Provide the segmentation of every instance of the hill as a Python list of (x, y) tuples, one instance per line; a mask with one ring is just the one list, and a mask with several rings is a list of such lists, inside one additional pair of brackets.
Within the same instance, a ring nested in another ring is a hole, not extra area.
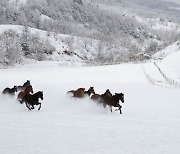
[[(179, 25), (177, 22), (168, 20), (168, 18), (158, 15), (158, 17), (154, 18), (145, 17), (135, 13), (129, 4), (123, 8), (125, 2), (114, 5), (106, 5), (107, 2), (103, 2), (99, 3), (87, 0), (80, 3), (71, 0), (61, 1), (54, 0), (50, 2), (46, 0), (42, 0), (36, 1), (32, 0), (24, 1), (14, 1), (1, 1), (0, 9), (2, 10), (2, 14), (0, 16), (0, 22), (3, 33), (0, 37), (1, 44), (0, 49), (2, 57), (0, 61), (1, 65), (8, 66), (17, 63), (21, 63), (24, 58), (39, 60), (50, 60), (49, 55), (56, 54), (57, 56), (53, 59), (69, 61), (83, 61), (83, 63), (94, 64), (108, 64), (143, 60), (137, 58), (139, 53), (144, 53), (150, 56), (167, 46), (173, 42), (179, 39)], [(3, 28), (7, 25), (17, 25), (24, 26), (24, 31), (20, 34), (12, 31), (4, 33)], [(38, 38), (42, 31), (46, 32), (46, 35), (42, 34), (44, 37)], [(34, 33), (29, 33), (30, 29), (35, 29), (36, 34)], [(61, 49), (57, 48), (59, 42), (61, 47)], [(67, 37), (59, 38), (62, 34)], [(138, 7), (142, 11), (146, 9)], [(12, 56), (21, 55), (18, 57), (14, 57)], [(54, 40), (52, 44), (52, 41), (48, 42), (50, 40)], [(15, 40), (13, 43), (10, 41)], [(111, 4), (116, 4), (115, 2)]]

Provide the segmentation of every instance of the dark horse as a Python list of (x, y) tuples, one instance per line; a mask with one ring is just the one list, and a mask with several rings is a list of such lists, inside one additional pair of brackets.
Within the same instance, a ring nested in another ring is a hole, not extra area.
[[(39, 99), (40, 97), (42, 101), (43, 99), (43, 92), (41, 91), (39, 91), (34, 94), (28, 94), (23, 97), (23, 100), (26, 104), (26, 106), (29, 110), (34, 109), (34, 105), (39, 105), (38, 111), (39, 109), (40, 111), (41, 105), (40, 101), (39, 103)], [(30, 107), (31, 105), (31, 109)]]
[(8, 94), (12, 96), (16, 95), (15, 94), (16, 91), (17, 93), (17, 86), (12, 87), (14, 88), (8, 88), (8, 87), (4, 89), (2, 93), (4, 94)]
[(27, 80), (22, 86), (20, 85), (16, 88), (19, 90), (25, 90), (26, 87), (31, 85), (30, 82), (30, 80)]
[(101, 103), (102, 102), (104, 107), (108, 106), (107, 105), (111, 108), (110, 109), (112, 113), (112, 107), (118, 107), (118, 109), (120, 112), (121, 115), (122, 113), (121, 109), (122, 107), (119, 103), (119, 101), (120, 99), (123, 104), (124, 102), (124, 94), (122, 93), (115, 93), (115, 94), (111, 96), (106, 94), (103, 94), (102, 97)]
[(95, 94), (94, 87), (90, 87), (87, 91), (84, 91), (84, 94), (90, 96), (91, 94)]

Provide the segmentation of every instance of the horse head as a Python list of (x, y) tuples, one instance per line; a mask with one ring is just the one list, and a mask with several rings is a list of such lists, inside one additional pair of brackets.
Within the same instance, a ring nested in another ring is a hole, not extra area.
[(17, 86), (14, 85), (13, 89), (16, 93), (17, 91)]
[(89, 90), (92, 94), (96, 94), (95, 93), (94, 87), (90, 87)]
[(91, 94), (95, 94), (94, 87), (90, 87), (87, 91), (84, 92), (90, 96)]
[(22, 85), (25, 86), (31, 85), (30, 82), (30, 80), (28, 80)]
[(27, 93), (31, 93), (29, 92), (33, 93), (33, 89), (31, 85), (30, 85), (26, 87), (25, 92)]
[(39, 99), (40, 97), (42, 101), (43, 99), (43, 91), (40, 91), (39, 94)]
[(115, 93), (115, 96), (119, 101), (120, 99), (123, 104), (124, 102), (124, 94), (122, 93)]

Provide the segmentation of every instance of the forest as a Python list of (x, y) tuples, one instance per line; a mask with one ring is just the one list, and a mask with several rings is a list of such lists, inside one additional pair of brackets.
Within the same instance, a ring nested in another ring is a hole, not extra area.
[[(10, 30), (3, 31), (0, 35), (0, 63), (4, 65), (12, 65), (16, 63), (20, 63), (23, 57), (39, 60), (45, 60), (47, 55), (48, 54), (56, 51), (56, 47), (49, 43), (48, 38), (48, 34), (52, 33), (68, 35), (70, 37), (86, 38), (97, 41), (96, 54), (94, 57), (93, 62), (102, 63), (106, 62), (117, 63), (141, 60), (136, 55), (144, 53), (150, 56), (160, 50), (179, 39), (179, 24), (169, 20), (167, 16), (160, 16), (153, 19), (151, 18), (147, 21), (141, 22), (137, 19), (141, 17), (125, 8), (121, 10), (115, 11), (114, 8), (102, 7), (103, 5), (94, 1), (86, 0), (85, 1), (79, 0), (28, 0), (24, 1), (16, 0), (0, 0), (0, 25), (17, 25), (24, 26), (24, 30), (20, 33)], [(33, 34), (28, 31), (32, 28), (48, 32), (47, 33), (47, 38), (42, 38), (37, 34)], [(163, 29), (159, 28), (153, 28), (154, 25), (159, 24), (168, 26), (169, 22), (177, 25), (172, 28)], [(93, 42), (88, 42), (89, 46)], [(76, 49), (71, 48), (72, 51)], [(118, 57), (118, 61), (115, 57)]]

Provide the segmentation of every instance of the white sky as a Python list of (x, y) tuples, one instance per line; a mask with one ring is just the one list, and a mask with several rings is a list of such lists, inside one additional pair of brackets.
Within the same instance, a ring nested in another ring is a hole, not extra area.
[(180, 0), (165, 0), (168, 1), (172, 2), (176, 2), (180, 3)]

